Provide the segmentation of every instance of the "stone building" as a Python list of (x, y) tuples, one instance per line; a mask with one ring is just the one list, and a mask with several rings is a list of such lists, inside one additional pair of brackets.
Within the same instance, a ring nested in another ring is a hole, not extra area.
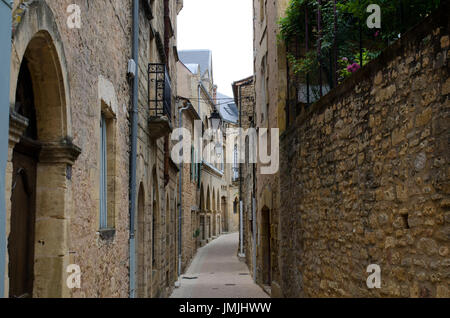
[[(254, 58), (256, 105), (255, 127), (260, 130), (267, 128), (267, 138), (270, 144), (272, 128), (279, 128), (281, 133), (285, 126), (285, 115), (283, 111), (286, 104), (287, 87), (286, 74), (286, 51), (284, 45), (277, 37), (279, 33), (278, 21), (283, 16), (290, 0), (269, 1), (265, 0), (253, 0), (254, 14)], [(256, 181), (256, 228), (257, 234), (256, 273), (256, 281), (275, 297), (279, 295), (280, 270), (279, 263), (279, 243), (281, 230), (279, 222), (280, 204), (279, 173), (271, 174), (261, 174), (261, 166), (258, 166)]]
[[(306, 109), (300, 102), (294, 105), (298, 112), (294, 115), (287, 106), (287, 72), (286, 49), (276, 38), (279, 31), (276, 23), (283, 14), (289, 1), (274, 1), (254, 0), (256, 128), (280, 127), (280, 172), (276, 175), (261, 175), (259, 164), (256, 176), (256, 261), (247, 256), (247, 261), (253, 268), (256, 282), (270, 286), (271, 297), (449, 297), (449, 196), (448, 185), (449, 137), (448, 112), (450, 89), (448, 51), (450, 47), (449, 8), (447, 4), (404, 35), (377, 58), (339, 85)], [(381, 288), (369, 288), (370, 265), (378, 265), (381, 271)], [(252, 232), (247, 226), (247, 242)], [(246, 254), (252, 248), (246, 243)]]
[[(139, 97), (137, 159), (136, 179), (137, 183), (137, 211), (135, 219), (136, 241), (136, 296), (145, 298), (150, 297), (165, 297), (169, 295), (179, 274), (178, 263), (179, 252), (178, 213), (178, 168), (171, 158), (172, 141), (170, 136), (173, 127), (177, 127), (178, 117), (176, 102), (177, 90), (177, 64), (178, 58), (176, 33), (177, 27), (177, 16), (183, 5), (183, 1), (166, 0), (162, 1), (143, 1), (139, 19), (139, 61), (138, 66), (139, 78)], [(159, 85), (164, 84), (163, 90)]]
[(256, 200), (255, 196), (256, 192), (256, 154), (255, 149), (251, 147), (252, 142), (257, 142), (257, 139), (251, 139), (256, 137), (255, 120), (255, 98), (254, 75), (250, 77), (234, 82), (233, 87), (234, 96), (238, 111), (239, 127), (243, 129), (243, 144), (240, 149), (244, 160), (239, 165), (239, 190), (242, 203), (242, 209), (243, 237), (242, 237), (246, 260), (249, 268), (254, 270), (257, 268), (253, 265), (256, 261)]
[(190, 132), (189, 156), (190, 162), (186, 162), (181, 165), (181, 176), (180, 180), (181, 184), (180, 192), (178, 196), (182, 211), (182, 248), (181, 271), (184, 272), (195, 254), (199, 245), (198, 238), (200, 234), (197, 222), (197, 215), (199, 211), (200, 189), (200, 164), (195, 161), (199, 154), (194, 147), (195, 127), (195, 120), (200, 121), (201, 119), (195, 107), (190, 100), (182, 96), (191, 96), (192, 89), (192, 85), (198, 84), (198, 80), (194, 80), (194, 74), (181, 62), (177, 62), (177, 76), (178, 98), (177, 102), (180, 119), (177, 124), (177, 128), (182, 127)]
[[(195, 222), (191, 220), (191, 224), (195, 224), (197, 242), (194, 246), (203, 246), (221, 234), (222, 225), (222, 217), (220, 200), (223, 196), (222, 187), (225, 183), (224, 178), (224, 166), (216, 154), (216, 147), (206, 149), (206, 146), (213, 141), (213, 137), (220, 131), (211, 126), (211, 116), (217, 109), (215, 98), (217, 88), (214, 84), (212, 54), (211, 50), (187, 50), (179, 52), (180, 61), (185, 65), (180, 66), (180, 76), (183, 76), (184, 85), (180, 83), (180, 90), (179, 95), (193, 102), (193, 104), (201, 121), (198, 133), (203, 136), (201, 145), (194, 144), (194, 154), (200, 164), (198, 171), (199, 192), (198, 209)], [(190, 213), (190, 217), (194, 216)]]
[[(234, 129), (238, 127), (238, 110), (235, 102), (232, 98), (220, 93), (217, 93), (216, 99), (223, 122), (224, 142), (224, 158), (228, 158), (228, 160), (224, 166), (224, 175), (225, 185), (222, 186), (222, 191), (224, 194), (221, 199), (222, 209), (223, 231), (229, 233), (238, 232), (240, 223), (239, 212), (239, 203), (240, 199), (239, 190), (239, 169), (237, 153), (238, 151), (237, 144), (230, 144), (233, 142), (226, 133), (228, 129)], [(235, 136), (235, 143), (237, 140), (237, 136)], [(230, 156), (228, 150), (232, 152)]]
[[(280, 285), (284, 297), (450, 297), (449, 256), (450, 239), (449, 116), (450, 99), (449, 58), (450, 41), (449, 2), (406, 33), (379, 56), (315, 103), (307, 111), (303, 109), (281, 137), (280, 169), (281, 209), (280, 221), (282, 229), (280, 251), (281, 277)], [(367, 283), (370, 274), (375, 272), (370, 265), (378, 266), (380, 277), (380, 288), (371, 288)]]
[[(177, 227), (177, 192), (178, 168), (170, 159), (170, 135), (172, 124), (178, 119), (175, 110), (176, 82), (176, 18), (183, 4), (180, 0), (120, 2), (102, 0), (76, 3), (72, 1), (16, 0), (13, 4), (13, 15), (8, 162), (6, 172), (6, 234), (9, 248), (6, 254), (5, 297), (163, 297), (169, 294), (178, 274)], [(135, 218), (130, 221), (130, 176), (134, 170), (130, 165), (130, 124), (134, 115), (131, 107), (132, 77), (126, 69), (132, 56), (133, 3), (139, 3), (138, 84), (138, 124), (136, 182), (136, 211), (131, 211)], [(147, 82), (153, 70), (148, 64), (154, 64), (166, 84), (163, 96), (154, 94), (155, 82)], [(81, 271), (81, 286), (70, 289), (66, 279), (78, 267)], [(101, 12), (102, 24), (97, 22)]]

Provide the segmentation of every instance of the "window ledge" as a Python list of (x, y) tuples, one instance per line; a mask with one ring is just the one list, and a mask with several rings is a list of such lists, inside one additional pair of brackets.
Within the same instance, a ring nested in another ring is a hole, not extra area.
[(114, 238), (116, 231), (115, 229), (100, 229), (98, 232), (101, 239), (106, 241), (110, 241)]

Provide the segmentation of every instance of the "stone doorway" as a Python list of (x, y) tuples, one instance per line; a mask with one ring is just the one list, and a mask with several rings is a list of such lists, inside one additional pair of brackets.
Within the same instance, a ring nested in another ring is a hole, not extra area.
[[(13, 46), (15, 50), (11, 68), (12, 88), (9, 135), (8, 163), (6, 177), (6, 197), (11, 199), (7, 202), (8, 267), (9, 297), (68, 297), (70, 292), (66, 284), (66, 269), (69, 264), (69, 218), (72, 207), (72, 167), (81, 150), (71, 142), (70, 109), (67, 103), (65, 68), (61, 66), (59, 57), (63, 54), (62, 49), (55, 47), (52, 34), (58, 33), (55, 29), (32, 31), (35, 25), (23, 24), (17, 30)], [(47, 11), (47, 6), (34, 6), (31, 10)], [(48, 14), (33, 12), (38, 16)]]
[(15, 114), (27, 122), (27, 127), (19, 142), (14, 148), (12, 158), (13, 172), (11, 194), (11, 210), (10, 233), (8, 241), (9, 263), (9, 297), (14, 298), (31, 298), (33, 293), (34, 271), (34, 253), (36, 206), (36, 185), (37, 165), (39, 157), (40, 145), (37, 139), (36, 113), (34, 105), (34, 99), (31, 75), (28, 66), (28, 62), (25, 58), (21, 66), (16, 93), (16, 101)]
[(147, 277), (146, 272), (147, 270), (145, 261), (146, 257), (145, 234), (145, 194), (143, 184), (141, 184), (139, 190), (138, 198), (137, 231), (137, 247), (136, 251), (137, 255), (137, 298), (146, 298), (148, 289), (147, 282)]
[(262, 209), (261, 218), (261, 240), (262, 262), (263, 266), (262, 275), (262, 281), (263, 285), (271, 286), (272, 279), (271, 270), (272, 265), (271, 262), (271, 229), (270, 210), (266, 207)]

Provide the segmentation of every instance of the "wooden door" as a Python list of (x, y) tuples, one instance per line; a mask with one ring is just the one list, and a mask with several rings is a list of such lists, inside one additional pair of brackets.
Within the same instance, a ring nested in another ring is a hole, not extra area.
[(36, 177), (37, 161), (36, 156), (37, 152), (35, 146), (23, 140), (14, 150), (13, 157), (13, 174), (11, 200), (11, 231), (8, 240), (10, 288), (10, 297), (15, 298), (31, 298), (33, 293), (34, 267), (35, 221), (36, 211)]

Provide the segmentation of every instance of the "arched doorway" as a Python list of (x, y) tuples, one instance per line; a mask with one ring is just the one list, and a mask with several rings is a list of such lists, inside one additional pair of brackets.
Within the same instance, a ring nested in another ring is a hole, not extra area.
[(221, 200), (222, 209), (221, 207), (222, 213), (222, 226), (223, 232), (228, 232), (228, 213), (226, 197), (224, 195)]
[(270, 211), (267, 207), (263, 207), (261, 214), (261, 240), (262, 262), (263, 266), (262, 277), (262, 284), (270, 286), (272, 279), (271, 274), (271, 228)]
[(137, 258), (137, 298), (146, 298), (147, 284), (146, 274), (145, 255), (146, 248), (145, 245), (145, 194), (144, 189), (141, 183), (139, 190), (138, 198), (137, 231), (137, 236), (136, 240), (137, 244), (137, 249), (136, 251), (137, 255), (136, 260)]
[(167, 263), (166, 272), (166, 287), (169, 287), (170, 283), (170, 269), (173, 265), (171, 262), (171, 244), (170, 221), (171, 223), (170, 216), (171, 212), (170, 207), (170, 201), (169, 194), (167, 194), (166, 197), (165, 219), (165, 229), (166, 237), (165, 235), (166, 245), (165, 247)]
[[(68, 297), (70, 292), (65, 281), (64, 274), (69, 263), (69, 223), (72, 207), (72, 167), (81, 150), (71, 142), (70, 109), (68, 100), (66, 68), (59, 62), (64, 61), (62, 46), (52, 40), (59, 37), (55, 24), (50, 26), (45, 21), (40, 24), (41, 30), (35, 30), (37, 25), (25, 22), (18, 27), (13, 38), (14, 48), (11, 71), (12, 87), (9, 138), (9, 148), (7, 181), (10, 185), (6, 190), (6, 196), (11, 199), (6, 206), (9, 219), (8, 257), (9, 297)], [(30, 8), (26, 14), (53, 19), (51, 10), (42, 2)]]
[(10, 297), (32, 297), (33, 293), (34, 273), (34, 251), (35, 235), (37, 167), (41, 146), (38, 140), (33, 88), (30, 71), (28, 65), (28, 61), (25, 57), (21, 66), (17, 87), (15, 113), (27, 119), (28, 125), (18, 144), (14, 147), (12, 159), (13, 169), (13, 174), (11, 194), (11, 214), (10, 233), (8, 241), (9, 261), (9, 293)]
[(160, 225), (162, 221), (160, 217), (160, 199), (158, 178), (156, 165), (152, 171), (152, 216), (151, 235), (152, 239), (151, 260), (152, 267), (149, 274), (151, 277), (151, 285), (150, 290), (147, 294), (151, 297), (157, 297), (160, 293), (160, 285), (161, 279), (159, 271), (161, 267), (161, 251), (162, 247), (161, 245), (162, 237)]

